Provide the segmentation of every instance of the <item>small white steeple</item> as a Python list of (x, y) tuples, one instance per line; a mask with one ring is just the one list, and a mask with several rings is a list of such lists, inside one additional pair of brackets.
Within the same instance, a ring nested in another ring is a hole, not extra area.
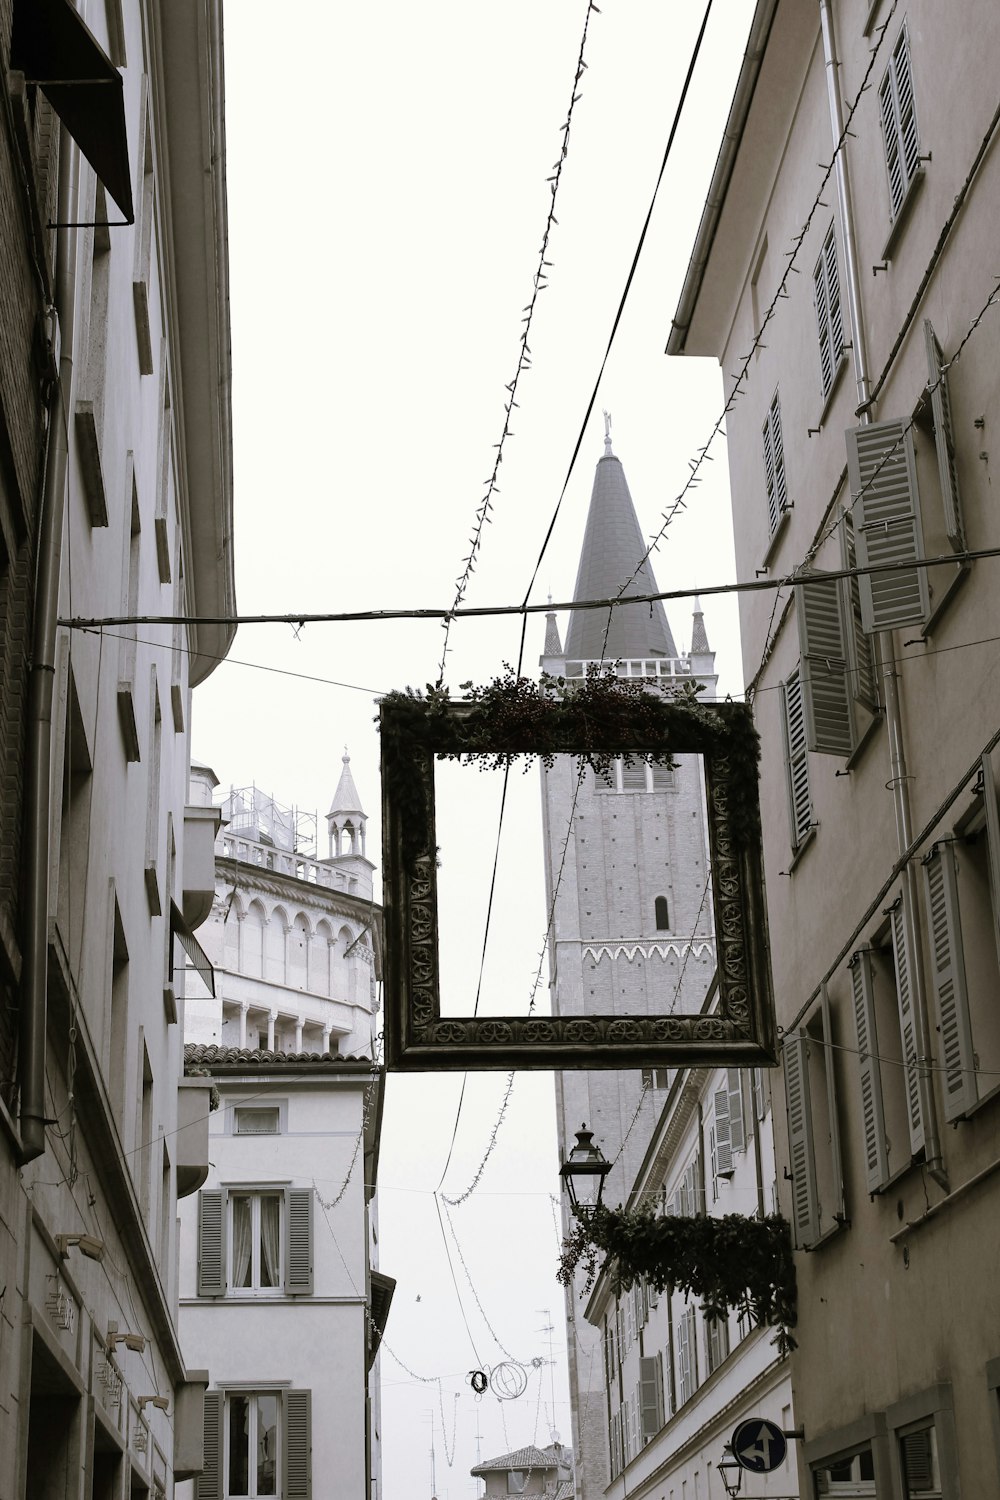
[(366, 857), (366, 830), (367, 818), (363, 810), (350, 767), (350, 757), (346, 745), (342, 761), (343, 768), (327, 819), (330, 844), (329, 851), (330, 858), (335, 858), (343, 854)]

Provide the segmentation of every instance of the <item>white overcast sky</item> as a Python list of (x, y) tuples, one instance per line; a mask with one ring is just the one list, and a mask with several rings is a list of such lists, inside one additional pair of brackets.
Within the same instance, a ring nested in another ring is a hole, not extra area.
[[(515, 371), (521, 315), (531, 291), (586, 7), (583, 0), (396, 0), (350, 5), (340, 0), (227, 0), (225, 17), (238, 606), (245, 614), (449, 606), (503, 422), (504, 387)], [(399, 1281), (385, 1342), (419, 1380), (382, 1355), (384, 1496), (390, 1500), (432, 1495), (430, 1412), (434, 1411), (439, 1500), (473, 1497), (477, 1439), (484, 1459), (559, 1432), (570, 1442), (561, 1290), (553, 1279), (558, 1246), (549, 1194), (558, 1188), (551, 1077), (521, 1074), (480, 1187), (452, 1216), (476, 1296), (452, 1244), (459, 1307), (435, 1202), (455, 1123), (460, 1077), (389, 1078), (380, 1170), (380, 1265)], [(593, 18), (550, 251), (550, 287), (541, 297), (495, 509), (468, 603), (520, 603), (555, 505), (647, 209), (703, 7), (674, 0), (605, 0)], [(753, 0), (718, 0), (622, 326), (534, 596), (571, 597), (606, 406), (643, 529), (651, 535), (722, 406), (721, 375), (711, 361), (669, 361), (663, 352), (752, 15)], [(212, 765), (224, 786), (254, 782), (283, 802), (326, 813), (346, 742), (369, 821), (369, 853), (380, 862), (378, 757), (374, 694), (436, 677), (442, 627), (412, 622), (241, 628), (228, 660), (195, 695), (194, 754)], [(487, 978), (514, 1010), (525, 1006), (545, 924), (534, 771), (520, 783), (501, 849), (501, 888)], [(474, 988), (496, 823), (495, 790), (485, 781), (443, 809), (442, 876), (451, 892), (449, 957), (459, 1009)], [(734, 577), (724, 442), (653, 562), (661, 589), (709, 584)], [(470, 1076), (444, 1191), (455, 1197), (470, 1184), (495, 1120), (505, 1076)], [(456, 624), (446, 681), (486, 680), (517, 656), (520, 623), (514, 619)], [(552, 1313), (557, 1368), (534, 1370), (522, 1399), (475, 1401), (464, 1377), (471, 1368), (548, 1356), (545, 1309)], [(706, 599), (706, 621), (726, 691), (741, 691), (735, 604)], [(690, 643), (690, 605), (667, 610), (680, 650)], [(529, 622), (526, 668), (536, 671), (544, 619)], [(437, 1377), (448, 1427), (441, 1432)]]

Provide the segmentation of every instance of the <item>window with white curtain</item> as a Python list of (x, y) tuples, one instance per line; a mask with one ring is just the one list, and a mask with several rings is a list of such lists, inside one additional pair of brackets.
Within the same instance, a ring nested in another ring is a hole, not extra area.
[(282, 1242), (282, 1194), (254, 1192), (250, 1193), (234, 1192), (229, 1195), (230, 1221), (229, 1229), (230, 1261), (229, 1287), (234, 1291), (272, 1292), (283, 1287)]

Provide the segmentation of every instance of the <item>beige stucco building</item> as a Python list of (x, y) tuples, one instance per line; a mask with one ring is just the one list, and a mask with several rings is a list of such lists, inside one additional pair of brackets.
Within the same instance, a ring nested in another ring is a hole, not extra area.
[[(550, 985), (555, 1014), (626, 1016), (710, 1011), (715, 1001), (716, 951), (702, 762), (697, 755), (679, 755), (674, 767), (622, 759), (602, 778), (589, 771), (580, 777), (567, 756), (542, 773), (547, 899), (551, 910)], [(771, 1333), (732, 1319), (710, 1328), (693, 1300), (646, 1291), (616, 1297), (604, 1275), (586, 1298), (580, 1273), (565, 1298), (577, 1492), (582, 1500), (628, 1496), (683, 1500), (712, 1493), (720, 1479), (712, 1473), (739, 1418), (759, 1412), (786, 1426), (792, 1409), (787, 1364), (770, 1344)], [(737, 1070), (652, 1068), (632, 1071), (565, 1071), (555, 1076), (560, 1157), (565, 1161), (584, 1122), (612, 1165), (603, 1193), (608, 1206), (653, 1202), (676, 1214), (766, 1213), (774, 1208), (774, 1172), (769, 1091), (764, 1077)], [(657, 692), (698, 686), (711, 698), (718, 678), (701, 607), (693, 611), (690, 652), (679, 653), (662, 605), (625, 604), (608, 613), (595, 610), (572, 612), (563, 648), (555, 617), (549, 616), (542, 668), (571, 682), (600, 664)], [(657, 586), (623, 468), (608, 438), (597, 466), (574, 598), (656, 593)], [(788, 1495), (788, 1470), (753, 1493)]]
[[(179, 1288), (181, 1342), (188, 1362), (206, 1370), (204, 1473), (186, 1492), (201, 1500), (305, 1500), (332, 1487), (343, 1500), (381, 1500), (381, 1427), (377, 1353), (395, 1282), (378, 1271), (377, 1173), (383, 1078), (377, 1057), (381, 909), (373, 903), (372, 864), (365, 854), (366, 818), (346, 753), (327, 821), (327, 856), (316, 857), (316, 819), (283, 806), (253, 787), (231, 791), (221, 799), (212, 910), (199, 934), (214, 973), (211, 993), (196, 973), (188, 976), (185, 1061), (189, 1079), (210, 1076), (220, 1100), (210, 1119), (209, 1176), (181, 1210)], [(209, 811), (217, 783), (211, 769), (192, 768), (192, 797)]]
[[(0, 548), (6, 830), (0, 987), (5, 1044), (0, 1113), (0, 1494), (5, 1500), (173, 1495), (175, 1479), (201, 1467), (203, 1376), (185, 1365), (176, 1330), (177, 1204), (207, 1173), (207, 1085), (182, 1079), (182, 953), (211, 902), (214, 818), (187, 807), (192, 690), (229, 650), (232, 626), (152, 626), (80, 631), (59, 623), (71, 617), (192, 614), (225, 619), (234, 614), (225, 157), (221, 5), (132, 0), (36, 4), (7, 0), (0, 7), (4, 364), (0, 389), (5, 528), (17, 494), (23, 502)], [(44, 419), (35, 429), (11, 399), (11, 331), (25, 323), (33, 335), (22, 376), (48, 398)], [(7, 442), (40, 455), (38, 492), (26, 494), (21, 463), (9, 468)], [(12, 238), (32, 269), (17, 298), (11, 298)], [(16, 1064), (5, 1046), (12, 1017), (20, 1028)], [(17, 641), (28, 658), (27, 683), (18, 685)]]
[(1000, 9), (990, 0), (939, 5), (926, 0), (761, 0), (670, 338), (670, 353), (716, 357), (722, 364), (738, 575), (781, 586), (742, 597), (744, 673), (763, 743), (761, 790), (772, 963), (783, 1044), (775, 1113), (780, 1200), (796, 1234), (801, 1328), (792, 1367), (803, 1495), (993, 1496), (999, 1483), (1000, 1292), (992, 1269), (998, 1212), (1000, 1040), (996, 1008), (1000, 899), (996, 546), (1000, 545), (993, 476), (998, 397), (995, 229), (1000, 177), (996, 142)]

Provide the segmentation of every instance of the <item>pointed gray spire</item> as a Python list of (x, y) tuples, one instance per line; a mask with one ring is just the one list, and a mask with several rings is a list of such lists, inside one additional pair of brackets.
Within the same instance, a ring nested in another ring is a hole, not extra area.
[(695, 595), (693, 614), (691, 645), (691, 654), (710, 654), (711, 650), (708, 640), (700, 599)]
[(345, 745), (345, 752), (342, 758), (343, 769), (334, 796), (328, 817), (332, 817), (344, 813), (351, 813), (364, 816), (363, 810), (350, 767), (350, 758)]
[[(606, 454), (598, 460), (574, 595), (575, 600), (614, 598), (625, 584), (624, 597), (657, 593), (657, 585), (621, 462), (610, 451), (610, 436), (608, 431)], [(661, 601), (617, 606), (611, 612), (600, 610), (574, 611), (569, 624), (565, 653), (570, 660), (676, 657), (677, 652)]]

